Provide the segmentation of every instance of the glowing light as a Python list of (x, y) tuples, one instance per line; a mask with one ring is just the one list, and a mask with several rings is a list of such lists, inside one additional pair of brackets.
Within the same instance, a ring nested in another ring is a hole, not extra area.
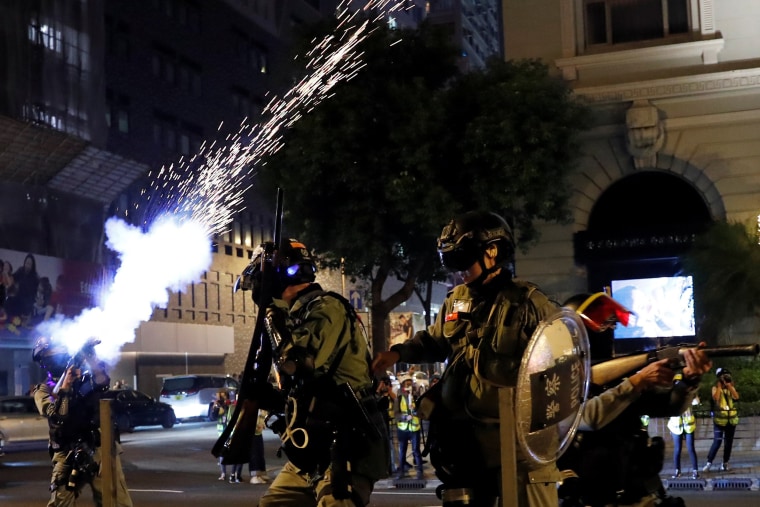
[(140, 322), (149, 320), (154, 307), (168, 304), (169, 290), (182, 291), (211, 265), (211, 235), (227, 231), (235, 214), (242, 211), (244, 194), (251, 187), (248, 182), (263, 163), (264, 158), (275, 153), (283, 146), (282, 132), (332, 94), (335, 84), (354, 78), (363, 66), (358, 46), (371, 32), (371, 23), (402, 7), (399, 0), (369, 0), (361, 11), (376, 13), (376, 17), (366, 21), (347, 9), (349, 1), (343, 0), (337, 8), (338, 29), (317, 42), (305, 56), (306, 76), (280, 98), (273, 97), (261, 113), (262, 122), (252, 125), (245, 120), (237, 133), (228, 135), (224, 141), (204, 142), (196, 155), (185, 157), (148, 175), (148, 189), (143, 192), (143, 203), (134, 203), (134, 210), (143, 213), (143, 226), (147, 231), (129, 225), (115, 217), (106, 222), (107, 246), (119, 254), (121, 265), (98, 307), (86, 310), (74, 319), (48, 321), (37, 329), (40, 333), (66, 345), (73, 354), (91, 338), (99, 338), (102, 343), (97, 348), (98, 355), (109, 362), (116, 359), (122, 346), (134, 340), (134, 332)]

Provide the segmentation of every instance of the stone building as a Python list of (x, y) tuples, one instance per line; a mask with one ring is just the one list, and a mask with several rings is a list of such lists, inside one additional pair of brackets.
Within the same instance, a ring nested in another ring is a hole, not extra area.
[(582, 139), (583, 158), (572, 182), (573, 222), (567, 225), (544, 224), (540, 244), (518, 259), (518, 275), (536, 281), (560, 300), (576, 292), (598, 291), (616, 279), (670, 276), (679, 271), (678, 256), (705, 225), (718, 220), (741, 221), (754, 220), (760, 212), (757, 195), (760, 190), (760, 96), (760, 3), (750, 0), (503, 0), (505, 58), (541, 58), (571, 86), (578, 98), (590, 104), (594, 113), (594, 126)]

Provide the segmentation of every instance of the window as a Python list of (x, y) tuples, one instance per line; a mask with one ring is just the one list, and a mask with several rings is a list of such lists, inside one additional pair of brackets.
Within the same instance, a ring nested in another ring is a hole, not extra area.
[(116, 21), (106, 16), (105, 28), (106, 42), (106, 52), (110, 55), (116, 56), (123, 59), (128, 60), (130, 55), (130, 51), (129, 30), (127, 25), (120, 21)]
[(675, 35), (686, 34), (690, 31), (689, 21), (691, 4), (691, 0), (583, 0), (583, 9), (586, 46), (619, 44), (664, 38)]
[(110, 90), (106, 90), (106, 123), (109, 128), (116, 130), (121, 133), (125, 134), (129, 133), (130, 126), (129, 121), (129, 109), (130, 101), (128, 97), (124, 95), (115, 93)]

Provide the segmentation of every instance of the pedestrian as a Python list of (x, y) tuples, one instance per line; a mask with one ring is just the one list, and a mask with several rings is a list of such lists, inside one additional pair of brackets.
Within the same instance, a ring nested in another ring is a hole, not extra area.
[[(680, 505), (681, 499), (668, 496), (659, 476), (664, 462), (664, 442), (661, 437), (650, 437), (647, 428), (650, 415), (656, 417), (672, 416), (681, 413), (690, 406), (696, 394), (701, 375), (710, 370), (711, 362), (705, 353), (695, 348), (683, 350), (684, 369), (677, 375), (669, 359), (651, 362), (637, 371), (621, 371), (621, 377), (607, 385), (591, 384), (576, 438), (558, 461), (559, 469), (573, 471), (574, 476), (563, 481), (559, 489), (562, 507), (617, 505), (621, 506)], [(608, 349), (604, 341), (613, 339), (611, 331), (619, 321), (626, 325), (629, 311), (604, 293), (580, 294), (569, 299), (563, 306), (579, 313), (588, 330), (590, 342)]]
[[(216, 422), (217, 436), (221, 436), (225, 429), (232, 412), (231, 406), (231, 402), (228, 391), (222, 389), (217, 392), (215, 400), (211, 402), (210, 412), (213, 418)], [(227, 479), (227, 465), (223, 463), (221, 455), (218, 459), (218, 464), (220, 472), (219, 481), (223, 481)], [(234, 477), (230, 475), (230, 482), (234, 482)]]
[(403, 479), (406, 475), (409, 464), (406, 459), (408, 446), (411, 444), (412, 455), (416, 469), (416, 479), (424, 479), (421, 451), (421, 423), (417, 411), (417, 402), (413, 392), (413, 379), (408, 373), (400, 377), (400, 390), (397, 400), (397, 429), (399, 448), (399, 454), (398, 479)]
[(271, 480), (267, 472), (265, 454), (263, 433), (265, 428), (265, 424), (268, 412), (259, 408), (256, 427), (251, 448), (251, 457), (249, 463), (249, 472), (251, 476), (250, 481), (251, 484), (267, 484)]
[[(64, 346), (44, 337), (37, 341), (33, 350), (33, 358), (47, 373), (47, 381), (36, 386), (34, 393), (34, 399), (39, 413), (47, 418), (50, 429), (49, 447), (53, 466), (48, 507), (65, 507), (74, 506), (84, 486), (89, 484), (95, 505), (102, 506), (104, 490), (100, 473), (101, 459), (100, 413), (99, 404), (102, 393), (109, 389), (110, 379), (103, 363), (97, 358), (94, 347), (98, 342), (90, 342), (73, 358)], [(132, 507), (132, 501), (127, 488), (120, 457), (121, 445), (115, 441), (114, 472), (116, 481), (115, 502), (116, 507)]]
[(709, 472), (713, 462), (724, 439), (723, 460), (720, 466), (720, 471), (728, 471), (735, 431), (739, 421), (738, 413), (735, 403), (739, 398), (739, 394), (734, 384), (731, 372), (726, 368), (717, 368), (716, 373), (717, 379), (711, 391), (713, 406), (713, 442), (709, 450), (706, 463), (702, 472)]
[(395, 415), (395, 408), (397, 395), (393, 388), (391, 380), (389, 376), (385, 376), (378, 380), (377, 392), (379, 409), (385, 414), (386, 432), (388, 436), (388, 446), (390, 459), (389, 462), (388, 474), (393, 475), (397, 473), (397, 469), (396, 465), (398, 457), (398, 452), (395, 438), (397, 425)]
[[(338, 293), (324, 291), (316, 282), (316, 261), (304, 244), (293, 239), (282, 242), (273, 259), (271, 268), (274, 272), (271, 302), (263, 301), (267, 331), (277, 344), (274, 361), (280, 373), (281, 387), (288, 399), (286, 407), (266, 407), (278, 417), (278, 423), (271, 426), (280, 436), (288, 460), (260, 500), (259, 507), (284, 506), (303, 507), (368, 506), (375, 481), (387, 475), (388, 457), (384, 415), (379, 409), (370, 370), (369, 346), (363, 327), (350, 303)], [(262, 291), (261, 256), (257, 256), (243, 274), (250, 277), (254, 302), (259, 303)]]
[[(511, 229), (502, 216), (490, 212), (474, 211), (457, 216), (445, 226), (438, 240), (438, 250), (443, 264), (450, 272), (459, 274), (464, 282), (449, 292), (433, 325), (416, 333), (413, 338), (377, 354), (373, 363), (373, 371), (385, 371), (399, 361), (409, 364), (448, 362), (439, 384), (441, 398), (430, 421), (426, 447), (430, 452), (430, 460), (441, 482), (445, 506), (466, 500), (475, 505), (492, 505), (501, 492), (501, 462), (498, 401), (498, 386), (514, 385), (523, 351), (540, 321), (556, 313), (560, 305), (550, 300), (536, 285), (513, 278), (515, 245)], [(558, 502), (556, 484), (560, 476), (554, 464), (532, 468), (526, 461), (517, 462), (518, 491), (508, 493), (517, 495), (519, 507), (557, 506)]]
[[(671, 433), (673, 441), (673, 456), (674, 470), (673, 478), (677, 478), (681, 476), (681, 457), (682, 443), (685, 441), (692, 467), (691, 472), (691, 478), (695, 479), (699, 477), (698, 468), (698, 461), (695, 446), (696, 419), (690, 407), (680, 415), (671, 417), (668, 421), (667, 425)], [(692, 406), (700, 403), (699, 397), (696, 395), (692, 401)], [(677, 374), (674, 380), (678, 381), (682, 379), (682, 374)]]

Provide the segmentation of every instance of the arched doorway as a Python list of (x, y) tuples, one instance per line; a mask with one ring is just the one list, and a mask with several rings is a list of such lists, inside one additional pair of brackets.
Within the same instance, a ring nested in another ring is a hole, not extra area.
[[(635, 285), (634, 280), (647, 280), (643, 285), (651, 287), (656, 281), (649, 279), (663, 279), (681, 275), (679, 258), (689, 248), (696, 234), (704, 230), (712, 220), (709, 209), (700, 193), (688, 182), (679, 176), (666, 172), (642, 171), (618, 180), (601, 194), (594, 205), (589, 216), (588, 229), (575, 234), (575, 262), (586, 266), (589, 292), (613, 289), (613, 297), (624, 297), (621, 289), (616, 296), (614, 289)], [(671, 339), (682, 341), (688, 333), (668, 335), (675, 326), (671, 326), (659, 336), (651, 336), (657, 333), (651, 329), (625, 340), (615, 340), (615, 354), (669, 343)], [(677, 280), (662, 281), (664, 289), (670, 290), (676, 285)], [(597, 356), (609, 356), (613, 351), (597, 351)], [(632, 301), (622, 301), (626, 306), (636, 304)], [(617, 339), (623, 332), (621, 328), (616, 334)]]

